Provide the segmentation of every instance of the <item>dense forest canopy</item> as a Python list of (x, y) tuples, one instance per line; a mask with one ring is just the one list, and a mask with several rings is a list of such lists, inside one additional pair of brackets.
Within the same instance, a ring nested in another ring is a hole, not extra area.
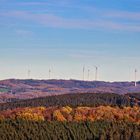
[(13, 120), (9, 119), (4, 121), (0, 121), (0, 139), (3, 140), (139, 140), (140, 138), (140, 126), (135, 124), (125, 122), (121, 122), (101, 121), (89, 122), (91, 121), (81, 122), (61, 122), (55, 121), (51, 122), (45, 121), (37, 121), (19, 120), (21, 119)]
[(87, 140), (140, 140), (140, 114), (139, 93), (122, 95), (111, 93), (102, 94), (90, 93), (82, 93), (84, 94), (77, 93), (74, 94), (69, 94), (61, 95), (49, 96), (42, 98), (15, 101), (8, 103), (1, 103), (0, 108), (0, 136), (1, 140), (20, 140), (51, 140)]
[(13, 102), (9, 103), (4, 103), (0, 105), (0, 110), (12, 109), (20, 107), (29, 107), (46, 106), (44, 107), (53, 106), (96, 106), (103, 105), (120, 106), (128, 106), (133, 105), (130, 101), (129, 97), (124, 95), (115, 94), (111, 93), (98, 93), (100, 94), (94, 93), (84, 93), (78, 94), (80, 93), (77, 93), (73, 94), (69, 94), (61, 95), (49, 96), (42, 98), (31, 99), (18, 101)]

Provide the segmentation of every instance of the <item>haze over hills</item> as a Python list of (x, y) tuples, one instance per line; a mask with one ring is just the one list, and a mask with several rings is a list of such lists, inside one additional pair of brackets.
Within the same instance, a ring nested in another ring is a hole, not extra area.
[(131, 93), (135, 93), (140, 92), (140, 82), (137, 82), (137, 86), (135, 88), (134, 83), (135, 82), (114, 82), (94, 81), (89, 81), (69, 80), (36, 80), (30, 79), (26, 80), (12, 79), (7, 79), (9, 80), (4, 80), (0, 81), (0, 102), (5, 102), (17, 99), (22, 99), (35, 98), (47, 96), (63, 94), (75, 93), (115, 93), (122, 94)]

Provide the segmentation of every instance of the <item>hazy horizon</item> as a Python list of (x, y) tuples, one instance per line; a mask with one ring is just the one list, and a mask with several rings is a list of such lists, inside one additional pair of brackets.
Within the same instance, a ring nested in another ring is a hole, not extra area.
[(90, 80), (95, 80), (95, 65), (99, 67), (98, 76), (98, 81), (134, 81), (134, 70), (137, 69), (137, 79), (139, 82), (140, 76), (140, 54), (139, 56), (140, 48), (140, 4), (139, 0), (119, 0), (121, 1), (109, 0), (104, 2), (96, 0), (64, 0), (60, 1), (56, 0), (39, 0), (41, 1), (33, 0), (23, 0), (20, 2), (17, 0), (0, 0), (0, 43), (1, 41), (0, 50), (0, 79), (9, 79), (13, 78), (20, 79), (25, 79), (29, 78), (26, 71), (31, 70), (30, 78), (37, 79), (49, 79), (49, 68), (52, 71), (51, 76), (52, 79), (75, 79), (82, 80), (82, 76), (83, 66), (85, 66), (85, 80), (88, 76), (88, 69), (90, 69)]
[[(60, 81), (58, 80), (71, 81), (76, 81), (89, 82), (103, 82), (112, 83), (117, 82), (117, 83), (122, 82), (126, 83), (124, 82), (134, 83), (136, 82), (134, 80), (130, 81), (125, 80), (127, 81), (123, 80), (117, 81), (113, 80), (115, 81), (100, 80), (89, 80), (75, 79), (54, 79), (56, 78), (52, 79), (49, 79), (45, 78), (47, 79), (43, 78), (44, 79), (40, 78), (41, 79), (37, 78), (39, 79), (35, 78), (18, 78), (20, 79), (16, 78), (12, 77), (14, 78), (4, 79), (0, 79), (0, 81), (11, 80), (44, 80), (48, 81), (51, 80), (49, 81), (53, 80), (57, 80)], [(137, 80), (137, 83), (140, 82), (140, 80)]]

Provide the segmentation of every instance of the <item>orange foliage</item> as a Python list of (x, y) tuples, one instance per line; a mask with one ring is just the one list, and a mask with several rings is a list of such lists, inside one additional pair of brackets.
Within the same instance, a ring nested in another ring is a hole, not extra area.
[(0, 115), (0, 121), (3, 121), (5, 119), (4, 115)]
[(54, 119), (58, 121), (66, 121), (66, 120), (62, 114), (60, 110), (55, 110), (53, 114)]
[(106, 106), (92, 107), (80, 107), (72, 108), (68, 106), (64, 106), (66, 107), (59, 107), (61, 108), (55, 107), (47, 107), (49, 108), (41, 107), (36, 107), (30, 108), (32, 107), (20, 108), (12, 110), (8, 110), (0, 113), (0, 120), (2, 120), (5, 118), (9, 118), (14, 119), (19, 118), (37, 121), (42, 120), (47, 120), (51, 121), (55, 120), (60, 121), (84, 121), (88, 120), (92, 121), (99, 120), (103, 120), (122, 121), (127, 121), (136, 123), (140, 124), (140, 107), (125, 107), (123, 108)]
[(63, 112), (69, 114), (71, 113), (73, 109), (71, 107), (67, 106), (66, 107), (62, 107), (61, 110)]

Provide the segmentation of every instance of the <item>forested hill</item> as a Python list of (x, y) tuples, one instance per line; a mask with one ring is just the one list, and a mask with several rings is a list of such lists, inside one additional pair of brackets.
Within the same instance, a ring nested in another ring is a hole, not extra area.
[[(132, 99), (130, 96), (132, 94), (128, 95), (122, 95), (110, 93), (103, 94), (93, 93), (84, 93), (78, 94), (80, 93), (77, 93), (73, 94), (69, 94), (61, 95), (49, 96), (40, 98), (24, 100), (21, 100), (9, 103), (2, 103), (0, 106), (0, 110), (4, 110), (17, 108), (22, 107), (34, 107), (43, 106), (47, 107), (52, 106), (75, 106), (73, 107), (78, 106), (93, 106), (93, 107), (102, 105), (119, 106), (132, 106), (137, 104), (139, 103), (134, 101), (137, 100), (133, 97)], [(139, 92), (138, 95), (136, 93), (135, 96), (140, 96)]]
[(76, 93), (74, 94), (69, 94), (49, 96), (35, 99), (21, 100), (13, 102), (0, 104), (0, 138), (3, 140), (17, 140), (22, 139), (29, 140), (27, 139), (36, 140), (42, 140), (59, 139), (66, 140), (70, 139), (79, 140), (89, 140), (93, 139), (98, 140), (134, 140), (140, 140), (140, 107), (139, 100), (140, 94), (127, 94), (123, 95), (111, 93)]
[(89, 81), (69, 80), (32, 80), (34, 79), (27, 80), (9, 79), (10, 80), (6, 80), (0, 81), (0, 102), (7, 102), (19, 99), (26, 99), (42, 97), (53, 95), (67, 94), (72, 93), (114, 93), (121, 94), (132, 93), (136, 93), (140, 92), (140, 82), (137, 83), (137, 87), (134, 86), (134, 82), (113, 82), (93, 81)]

